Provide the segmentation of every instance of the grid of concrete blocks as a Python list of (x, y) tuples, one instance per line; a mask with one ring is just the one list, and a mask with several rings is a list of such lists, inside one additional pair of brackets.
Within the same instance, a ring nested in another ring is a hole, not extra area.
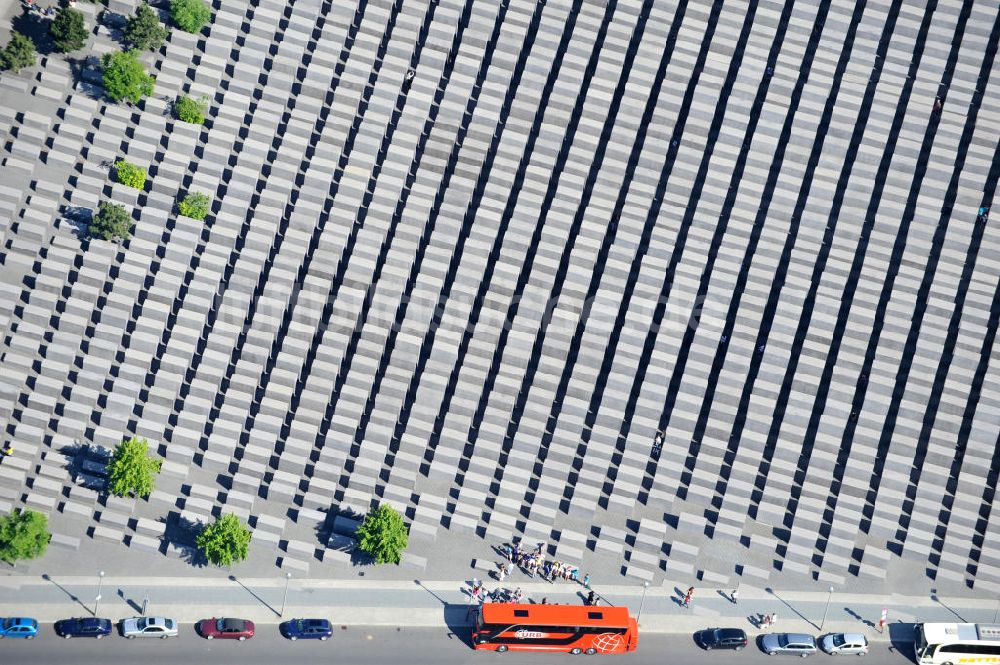
[[(0, 462), (0, 508), (24, 505), (50, 514), (57, 546), (76, 548), (84, 537), (179, 556), (189, 544), (182, 527), (230, 511), (250, 520), (255, 548), (274, 547), (276, 564), (303, 572), (347, 563), (341, 536), (317, 541), (319, 526), (385, 501), (405, 511), (413, 542), (405, 563), (422, 568), (429, 546), (457, 534), (548, 543), (551, 556), (570, 561), (606, 554), (637, 580), (698, 576), (707, 581), (788, 579), (879, 582), (899, 557), (924, 564), (930, 577), (1000, 591), (996, 497), (1000, 408), (996, 395), (1000, 237), (985, 213), (998, 183), (998, 14), (994, 2), (696, 2), (643, 0), (228, 0), (214, 3), (212, 25), (200, 36), (173, 30), (163, 50), (142, 56), (157, 79), (155, 94), (136, 107), (105, 100), (95, 57), (119, 47), (113, 14), (133, 6), (116, 0), (109, 8), (79, 3), (95, 33), (81, 57), (45, 56), (32, 71), (0, 77), (2, 284), (1, 416), (17, 454)], [(115, 499), (101, 493), (102, 453), (132, 433), (149, 439), (164, 462), (158, 488), (148, 500)], [(86, 216), (105, 198), (127, 205), (136, 221), (131, 241), (116, 245), (83, 237)], [(174, 121), (169, 104), (179, 94), (210, 98), (205, 127)], [(142, 193), (114, 183), (107, 165), (120, 157), (150, 169)], [(212, 213), (203, 223), (176, 214), (175, 199), (195, 190), (213, 197)]]

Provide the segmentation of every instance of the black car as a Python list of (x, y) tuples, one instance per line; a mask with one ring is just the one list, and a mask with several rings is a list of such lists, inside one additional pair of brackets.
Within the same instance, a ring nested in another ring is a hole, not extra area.
[(108, 619), (100, 618), (82, 617), (84, 618), (73, 618), (61, 620), (55, 623), (55, 629), (57, 634), (67, 639), (74, 637), (88, 637), (100, 639), (111, 633), (112, 627), (112, 622)]
[(701, 631), (696, 634), (696, 640), (700, 646), (706, 650), (721, 649), (742, 650), (748, 643), (748, 639), (746, 634), (743, 630), (736, 628), (714, 628)]

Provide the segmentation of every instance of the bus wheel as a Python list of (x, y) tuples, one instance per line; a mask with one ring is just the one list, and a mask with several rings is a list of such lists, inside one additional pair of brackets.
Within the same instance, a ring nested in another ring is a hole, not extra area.
[(591, 647), (586, 650), (586, 655), (592, 655), (596, 654), (596, 649)]
[(582, 650), (579, 648), (575, 648), (571, 649), (570, 654), (574, 655), (578, 655), (582, 653)]
[(502, 653), (506, 652), (508, 649), (507, 645), (499, 645), (497, 648), (497, 652)]

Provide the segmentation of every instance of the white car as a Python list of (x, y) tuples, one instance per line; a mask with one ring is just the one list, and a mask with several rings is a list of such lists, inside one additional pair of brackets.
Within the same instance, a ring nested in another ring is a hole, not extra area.
[(122, 635), (129, 640), (138, 637), (157, 637), (164, 639), (178, 636), (178, 629), (176, 620), (162, 617), (137, 617), (122, 620)]

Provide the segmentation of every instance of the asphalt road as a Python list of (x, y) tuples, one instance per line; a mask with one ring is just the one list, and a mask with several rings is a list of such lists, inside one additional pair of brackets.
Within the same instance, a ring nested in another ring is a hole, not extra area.
[[(318, 665), (322, 663), (343, 663), (353, 665), (383, 665), (387, 663), (402, 663), (420, 665), (449, 665), (493, 663), (561, 663), (569, 656), (558, 654), (500, 654), (473, 651), (461, 636), (449, 635), (445, 629), (405, 629), (352, 627), (337, 631), (331, 640), (290, 642), (280, 637), (274, 625), (262, 626), (257, 636), (248, 642), (208, 641), (197, 636), (191, 626), (183, 626), (179, 638), (127, 641), (116, 635), (100, 640), (86, 639), (64, 640), (56, 636), (50, 625), (45, 625), (37, 640), (0, 640), (0, 663), (7, 665), (200, 665)], [(597, 662), (623, 660), (631, 665), (691, 665), (775, 663), (776, 659), (767, 657), (752, 646), (740, 653), (700, 651), (689, 636), (658, 634), (640, 638), (639, 651), (624, 657), (597, 657)], [(879, 642), (862, 662), (866, 665), (905, 665), (913, 662), (909, 645), (902, 645), (902, 652)], [(817, 665), (829, 661), (829, 655), (817, 654), (808, 661)], [(778, 658), (777, 662), (800, 662), (796, 660)]]

